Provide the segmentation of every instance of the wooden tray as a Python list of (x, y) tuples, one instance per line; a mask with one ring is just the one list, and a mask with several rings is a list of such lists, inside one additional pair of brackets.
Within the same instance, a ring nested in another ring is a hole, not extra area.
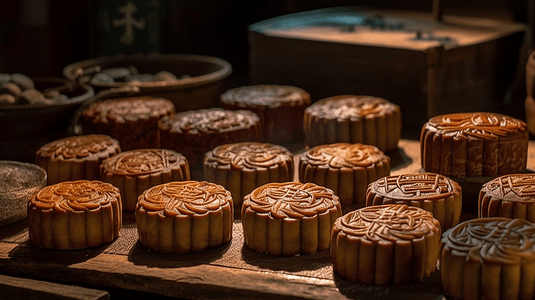
[[(228, 243), (219, 247), (198, 253), (180, 254), (163, 254), (148, 250), (139, 244), (133, 213), (124, 213), (121, 236), (112, 243), (96, 248), (74, 251), (61, 251), (40, 249), (29, 245), (26, 220), (0, 228), (0, 273), (104, 289), (123, 289), (146, 292), (173, 297), (203, 299), (209, 298), (317, 299), (443, 299), (438, 271), (422, 282), (406, 285), (397, 285), (378, 287), (351, 283), (334, 274), (328, 251), (321, 251), (315, 254), (290, 257), (278, 257), (257, 253), (244, 245), (241, 222), (234, 222), (233, 239)], [(392, 174), (419, 172), (419, 141), (401, 140), (398, 151), (390, 154), (392, 161)], [(532, 167), (535, 162), (535, 145), (530, 140), (530, 150), (527, 167)], [(475, 186), (484, 179), (464, 180)], [(463, 220), (475, 217), (474, 213), (463, 213)], [(477, 202), (477, 198), (462, 199), (468, 203)]]

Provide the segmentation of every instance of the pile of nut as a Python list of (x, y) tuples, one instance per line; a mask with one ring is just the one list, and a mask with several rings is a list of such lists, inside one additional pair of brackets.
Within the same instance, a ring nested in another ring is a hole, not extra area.
[[(135, 66), (130, 66), (128, 67), (116, 67), (103, 69), (99, 72), (93, 75), (90, 80), (90, 84), (112, 84), (118, 82), (126, 82), (134, 84), (139, 83), (145, 82), (168, 81), (173, 81), (178, 79), (174, 74), (168, 71), (160, 71), (155, 74), (144, 73), (140, 73)], [(185, 75), (181, 77), (181, 79), (190, 77), (191, 76)]]
[(67, 96), (58, 92), (57, 90), (49, 89), (42, 92), (36, 89), (35, 86), (34, 81), (26, 75), (18, 73), (9, 74), (5, 73), (0, 73), (0, 106), (15, 105), (40, 105), (38, 104), (46, 105), (66, 103), (69, 100)]

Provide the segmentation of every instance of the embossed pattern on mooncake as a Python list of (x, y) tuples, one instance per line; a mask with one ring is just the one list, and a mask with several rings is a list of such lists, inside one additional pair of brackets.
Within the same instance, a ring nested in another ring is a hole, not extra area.
[(121, 152), (121, 149), (118, 141), (106, 135), (94, 134), (89, 135), (73, 136), (57, 140), (49, 143), (41, 147), (36, 154), (36, 164), (40, 166), (47, 171), (48, 179), (48, 184), (53, 184), (64, 181), (77, 180), (99, 180), (99, 166), (102, 161)]
[(310, 103), (310, 95), (300, 88), (291, 86), (279, 85), (257, 85), (253, 86), (247, 86), (235, 88), (227, 91), (221, 95), (221, 102), (226, 104), (244, 107), (253, 106), (265, 106), (269, 107), (288, 106), (300, 105)]
[(524, 172), (526, 168), (529, 135), (526, 124), (522, 121), (508, 116), (492, 113), (476, 112), (472, 113), (459, 113), (442, 115), (431, 118), (422, 128), (420, 142), (422, 167), (427, 171), (455, 177), (492, 176)]
[(303, 117), (305, 108), (309, 106), (311, 102), (310, 94), (298, 87), (282, 85), (255, 85), (251, 86), (244, 86), (231, 89), (222, 94), (220, 98), (220, 104), (222, 108), (233, 110), (242, 109), (251, 110), (259, 116), (265, 142), (284, 145), (294, 144), (303, 139)]
[(123, 150), (127, 150), (159, 147), (157, 138), (158, 130), (158, 120), (165, 116), (172, 115), (176, 112), (174, 105), (170, 100), (148, 96), (139, 96), (137, 97), (108, 99), (108, 100), (96, 102), (92, 104), (87, 108), (83, 110), (81, 118), (82, 130), (84, 134), (91, 133), (107, 134), (119, 141)]
[(458, 224), (461, 216), (462, 204), (462, 188), (458, 183), (442, 175), (433, 173), (417, 173), (411, 174), (394, 175), (382, 178), (369, 185), (366, 197), (366, 205), (403, 204), (419, 207), (431, 212), (440, 223), (442, 232)]
[(61, 250), (70, 249), (77, 249), (91, 247), (96, 247), (113, 240), (118, 237), (122, 222), (122, 209), (119, 189), (110, 184), (99, 181), (80, 180), (63, 182), (43, 188), (34, 198), (30, 199), (28, 206), (28, 226), (31, 244), (38, 247)]
[(382, 151), (390, 151), (396, 149), (401, 135), (401, 112), (399, 106), (381, 98), (369, 96), (342, 95), (323, 99), (309, 106), (305, 111), (304, 126), (306, 143), (310, 148), (322, 144), (341, 143), (361, 143), (378, 147)]
[(439, 222), (427, 211), (417, 207), (392, 204), (388, 205), (370, 206), (350, 212), (337, 220), (333, 227), (330, 253), (332, 258), (334, 270), (340, 275), (351, 281), (367, 284), (379, 285), (408, 283), (412, 281), (420, 281), (436, 270), (436, 264), (439, 257), (440, 239), (441, 232)]
[(312, 182), (332, 189), (340, 198), (342, 205), (354, 203), (361, 204), (365, 204), (367, 185), (380, 178), (390, 174), (390, 158), (374, 146), (360, 144), (336, 143), (317, 146), (308, 150), (301, 155), (299, 162), (299, 180), (302, 182)]
[(100, 171), (100, 178), (101, 180), (112, 184), (120, 189), (123, 202), (123, 207), (124, 211), (133, 212), (139, 196), (150, 187), (172, 181), (190, 180), (189, 166), (186, 159), (183, 155), (172, 150), (162, 149), (138, 149), (124, 152), (120, 154), (103, 161)]
[(518, 174), (504, 175), (494, 179), (484, 184), (481, 189), (479, 195), (479, 217), (504, 217), (513, 219), (518, 218), (527, 220), (531, 222), (535, 222), (535, 175), (528, 173)]
[(164, 184), (155, 186), (147, 190), (140, 196), (137, 204), (135, 217), (140, 241), (143, 246), (156, 251), (167, 253), (185, 253), (195, 251), (199, 251), (218, 246), (229, 241), (232, 237), (233, 215), (233, 206), (231, 194), (220, 185), (203, 181), (174, 181)]
[(211, 151), (207, 152), (204, 159), (204, 175), (206, 180), (212, 182), (223, 185), (232, 195), (237, 214), (240, 213), (244, 195), (248, 194), (254, 189), (264, 184), (271, 182), (283, 182), (292, 181), (294, 177), (294, 167), (293, 156), (291, 152), (282, 146), (265, 143), (251, 142), (245, 142), (221, 145)]
[(298, 254), (308, 254), (329, 248), (331, 227), (336, 219), (341, 216), (341, 209), (338, 197), (330, 189), (311, 183), (285, 182), (283, 183), (269, 183), (257, 188), (245, 197), (241, 212), (245, 243), (250, 248), (262, 253), (291, 256)]
[(463, 222), (446, 232), (442, 240), (442, 245), (440, 267), (442, 289), (445, 294), (456, 299), (532, 299), (535, 293), (535, 225), (522, 219), (494, 218), (481, 218)]
[(178, 113), (173, 116), (162, 118), (159, 123), (160, 141), (161, 148), (172, 149), (185, 155), (192, 168), (198, 169), (202, 169), (202, 163), (205, 153), (221, 145), (231, 143), (257, 141), (261, 140), (261, 130), (258, 116), (254, 112), (243, 110), (233, 111), (216, 108), (212, 108)]

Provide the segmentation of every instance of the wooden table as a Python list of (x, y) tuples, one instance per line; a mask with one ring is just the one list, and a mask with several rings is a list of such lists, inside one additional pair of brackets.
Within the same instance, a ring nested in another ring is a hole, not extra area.
[[(25, 220), (5, 227), (0, 227), (0, 273), (13, 276), (28, 277), (68, 284), (96, 287), (100, 289), (122, 289), (146, 292), (173, 297), (203, 299), (208, 298), (317, 299), (442, 299), (439, 275), (437, 271), (422, 282), (405, 285), (378, 287), (351, 283), (334, 274), (327, 249), (314, 254), (289, 257), (278, 257), (257, 253), (244, 245), (241, 222), (234, 222), (233, 239), (228, 243), (219, 247), (198, 253), (180, 254), (162, 254), (147, 249), (139, 244), (133, 213), (124, 213), (121, 236), (112, 243), (96, 248), (74, 251), (62, 251), (38, 249), (30, 245)], [(390, 153), (393, 164), (391, 174), (419, 172), (419, 141), (401, 140), (398, 152)], [(535, 145), (531, 140), (527, 166), (532, 170), (535, 163)], [(478, 199), (464, 198), (464, 193), (469, 191), (463, 188), (463, 201), (470, 204)], [(463, 213), (463, 219), (475, 217), (474, 213)], [(476, 187), (479, 183), (473, 180), (469, 183)]]

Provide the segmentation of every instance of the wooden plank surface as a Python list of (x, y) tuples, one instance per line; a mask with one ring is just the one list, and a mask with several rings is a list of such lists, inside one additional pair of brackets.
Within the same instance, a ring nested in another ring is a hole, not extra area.
[[(147, 292), (160, 295), (184, 298), (203, 299), (215, 298), (226, 299), (254, 298), (273, 299), (442, 299), (438, 271), (422, 282), (405, 285), (378, 287), (351, 283), (334, 274), (328, 251), (321, 251), (315, 254), (290, 257), (277, 257), (255, 252), (244, 245), (242, 227), (239, 221), (234, 223), (233, 238), (229, 243), (203, 252), (184, 254), (160, 254), (142, 247), (138, 241), (133, 214), (124, 213), (121, 235), (115, 242), (100, 247), (75, 251), (62, 251), (38, 249), (29, 244), (25, 220), (0, 229), (0, 273), (15, 276), (29, 277), (68, 284), (96, 287), (100, 289), (122, 289)], [(398, 151), (390, 153), (393, 163), (392, 174), (412, 173), (420, 171), (419, 141), (401, 140)], [(531, 141), (527, 166), (533, 169), (535, 144)], [(475, 188), (484, 179), (470, 181)], [(463, 218), (473, 218), (474, 214), (466, 213)], [(471, 203), (475, 199), (465, 199)]]
[(95, 289), (90, 289), (78, 286), (66, 285), (38, 280), (8, 276), (4, 275), (0, 275), (0, 300), (16, 299), (65, 300), (73, 299), (72, 300), (80, 299), (87, 300), (103, 300), (110, 299), (109, 292)]

